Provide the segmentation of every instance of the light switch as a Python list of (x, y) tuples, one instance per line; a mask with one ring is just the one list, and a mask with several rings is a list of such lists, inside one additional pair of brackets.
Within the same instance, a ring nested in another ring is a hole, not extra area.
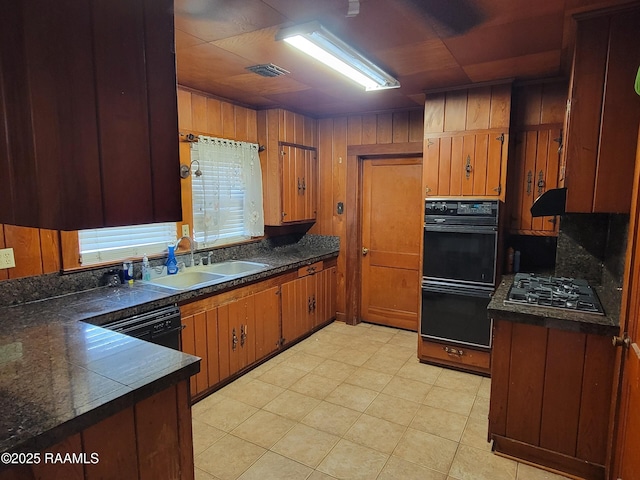
[(0, 249), (0, 269), (13, 268), (15, 267), (15, 261), (13, 248), (6, 248), (4, 249)]

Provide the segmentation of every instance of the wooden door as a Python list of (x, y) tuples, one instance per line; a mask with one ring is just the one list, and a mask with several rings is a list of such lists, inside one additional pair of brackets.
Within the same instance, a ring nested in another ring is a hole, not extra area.
[(316, 273), (300, 279), (304, 284), (304, 289), (307, 307), (307, 315), (304, 322), (302, 334), (309, 332), (318, 324), (317, 318), (318, 318), (317, 312), (318, 296), (318, 280), (320, 277), (320, 273)]
[(281, 145), (282, 163), (282, 223), (296, 222), (315, 219), (317, 208), (316, 204), (317, 186), (317, 158), (315, 150), (286, 145)]
[(296, 333), (296, 316), (297, 300), (295, 292), (295, 281), (291, 281), (283, 284), (281, 287), (281, 300), (282, 332), (282, 336), (285, 342), (288, 343), (295, 339)]
[(202, 361), (207, 363), (208, 385), (210, 387), (220, 382), (218, 339), (218, 308), (212, 308), (206, 311), (206, 345), (207, 349), (206, 356)]
[(298, 186), (296, 172), (296, 161), (293, 147), (287, 146), (280, 146), (282, 166), (281, 195), (282, 201), (282, 221), (283, 223), (296, 221), (297, 206), (300, 189)]
[(305, 166), (305, 174), (303, 182), (303, 190), (305, 202), (304, 215), (304, 219), (313, 220), (316, 218), (317, 210), (317, 183), (318, 179), (317, 170), (317, 155), (315, 150), (310, 150), (304, 150)]
[(255, 362), (256, 360), (256, 320), (255, 295), (250, 295), (240, 300), (241, 308), (240, 340), (241, 354), (241, 369)]
[(424, 206), (421, 191), (421, 160), (413, 158), (363, 160), (362, 209), (361, 304), (361, 320), (417, 331), (420, 296), (420, 245), (423, 233)]
[(310, 300), (307, 279), (311, 277), (303, 277), (287, 283), (283, 284), (281, 288), (282, 302), (282, 331), (285, 342), (289, 343), (305, 334), (310, 328), (310, 321), (309, 308)]
[(282, 223), (297, 222), (304, 219), (305, 215), (305, 199), (303, 186), (305, 181), (305, 163), (304, 150), (299, 149), (292, 146), (281, 145), (282, 158)]
[(640, 335), (638, 331), (640, 312), (640, 197), (639, 193), (640, 183), (640, 143), (637, 148), (633, 198), (631, 205), (631, 213), (629, 242), (623, 294), (623, 301), (620, 332), (621, 336), (628, 335), (629, 348), (625, 348), (622, 353), (622, 363), (623, 367), (620, 392), (620, 408), (617, 414), (618, 423), (614, 465), (612, 478), (617, 478), (623, 480), (633, 480), (640, 477), (640, 458), (638, 451), (640, 443)]
[(280, 291), (279, 287), (274, 287), (258, 293), (254, 294), (255, 310), (255, 350), (256, 360), (262, 359), (279, 348), (280, 336), (280, 303), (279, 299)]
[[(181, 333), (181, 351), (188, 354), (196, 355), (195, 350), (194, 315), (189, 315), (187, 316), (182, 316), (183, 329)], [(197, 392), (196, 375), (190, 377), (190, 391), (192, 398)]]
[(331, 267), (320, 272), (316, 275), (316, 306), (314, 324), (313, 326), (316, 327), (330, 320), (335, 317), (335, 296), (336, 292), (335, 281), (335, 267)]
[(190, 378), (190, 388), (192, 396), (204, 391), (208, 388), (209, 384), (208, 375), (208, 359), (207, 336), (207, 324), (205, 312), (200, 312), (183, 317), (182, 322), (185, 327), (181, 334), (182, 351), (189, 354), (201, 357), (200, 372)]
[(231, 361), (232, 354), (234, 354), (237, 347), (238, 337), (234, 327), (231, 323), (229, 303), (218, 307), (217, 319), (218, 329), (218, 345), (219, 367), (220, 380), (224, 380), (232, 374)]

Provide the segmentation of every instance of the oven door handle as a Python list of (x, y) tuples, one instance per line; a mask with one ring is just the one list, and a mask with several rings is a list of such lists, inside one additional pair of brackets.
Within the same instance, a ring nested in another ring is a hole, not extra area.
[(475, 233), (489, 233), (489, 234), (497, 232), (497, 226), (493, 225), (481, 226), (459, 225), (425, 224), (424, 227), (425, 232), (434, 232), (457, 233), (466, 233), (470, 234)]
[(436, 285), (431, 283), (423, 282), (422, 287), (422, 291), (426, 293), (434, 293), (445, 294), (483, 298), (491, 298), (493, 294), (493, 287), (484, 287), (486, 288), (463, 285)]
[(152, 338), (158, 338), (166, 336), (172, 334), (176, 332), (179, 332), (186, 328), (186, 325), (181, 325), (179, 326), (169, 330), (159, 332), (156, 334), (152, 334)]

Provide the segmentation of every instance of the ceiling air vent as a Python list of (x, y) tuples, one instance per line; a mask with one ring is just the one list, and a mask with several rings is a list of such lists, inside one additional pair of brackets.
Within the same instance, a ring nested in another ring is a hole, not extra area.
[(264, 77), (276, 77), (288, 74), (291, 72), (271, 63), (269, 64), (263, 64), (247, 67), (247, 69), (255, 73)]

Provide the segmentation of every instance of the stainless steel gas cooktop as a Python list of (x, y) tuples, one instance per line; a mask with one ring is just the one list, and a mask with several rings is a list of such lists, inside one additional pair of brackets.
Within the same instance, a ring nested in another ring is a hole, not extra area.
[(604, 315), (604, 311), (595, 291), (589, 285), (586, 280), (562, 277), (540, 276), (533, 274), (517, 273), (504, 303), (509, 304), (524, 304), (568, 310), (573, 310), (588, 313)]

